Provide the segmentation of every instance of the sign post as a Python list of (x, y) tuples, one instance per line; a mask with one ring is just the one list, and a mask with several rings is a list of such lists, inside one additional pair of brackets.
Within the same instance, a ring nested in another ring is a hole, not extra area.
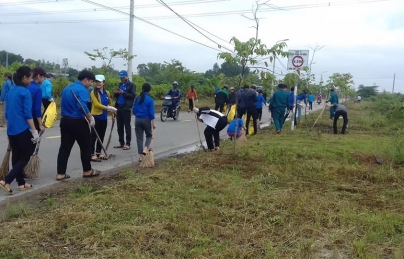
[(288, 57), (288, 64), (287, 69), (290, 70), (294, 70), (296, 74), (296, 81), (294, 91), (294, 107), (292, 111), (291, 129), (293, 132), (296, 122), (297, 102), (296, 104), (297, 94), (298, 82), (300, 78), (300, 70), (308, 66), (309, 50), (289, 50)]

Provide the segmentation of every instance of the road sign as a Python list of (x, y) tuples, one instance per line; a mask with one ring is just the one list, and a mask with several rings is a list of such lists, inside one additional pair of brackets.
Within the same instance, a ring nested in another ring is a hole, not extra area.
[(299, 70), (303, 68), (304, 67), (308, 66), (309, 50), (289, 50), (288, 57), (288, 70)]

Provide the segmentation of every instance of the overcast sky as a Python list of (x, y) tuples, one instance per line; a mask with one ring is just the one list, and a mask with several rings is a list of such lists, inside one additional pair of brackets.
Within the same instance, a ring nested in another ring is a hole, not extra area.
[[(356, 88), (359, 84), (372, 85), (379, 85), (381, 90), (391, 91), (393, 83), (393, 74), (396, 73), (395, 90), (404, 93), (404, 59), (400, 55), (404, 50), (404, 0), (369, 0), (365, 3), (348, 4), (360, 0), (270, 0), (259, 14), (260, 22), (259, 38), (270, 47), (279, 40), (287, 39), (288, 49), (310, 50), (310, 59), (313, 53), (309, 46), (326, 46), (315, 54), (313, 70), (318, 82), (322, 72), (324, 81), (333, 73), (352, 73)], [(20, 54), (25, 58), (42, 59), (60, 63), (67, 56), (70, 66), (80, 69), (102, 63), (90, 61), (83, 52), (106, 46), (113, 49), (128, 48), (128, 34), (129, 26), (128, 17), (123, 14), (106, 10), (80, 0), (39, 0), (35, 1), (19, 0), (0, 0), (0, 49)], [(202, 46), (135, 19), (134, 42), (134, 71), (138, 64), (150, 62), (162, 62), (174, 59), (180, 60), (190, 70), (204, 72), (212, 67), (215, 62), (222, 63), (217, 58), (217, 44), (207, 39), (154, 0), (135, 0), (135, 15), (184, 36), (214, 48)], [(255, 35), (254, 23), (240, 14), (245, 9), (244, 15), (250, 18), (254, 0), (165, 0), (174, 10), (211, 34), (202, 31), (214, 41), (232, 50), (232, 45), (227, 42), (234, 36), (244, 41)], [(93, 0), (128, 13), (130, 0)], [(276, 74), (286, 74), (287, 59), (281, 59), (282, 62), (276, 61)], [(116, 59), (114, 63), (116, 70), (124, 69), (123, 62)], [(325, 3), (330, 3), (329, 7), (319, 7)], [(206, 14), (198, 17), (191, 14)], [(205, 13), (217, 13), (209, 16)]]

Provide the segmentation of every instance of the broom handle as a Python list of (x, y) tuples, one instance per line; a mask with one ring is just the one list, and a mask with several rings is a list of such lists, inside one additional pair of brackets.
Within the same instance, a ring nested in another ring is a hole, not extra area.
[(39, 137), (39, 139), (37, 143), (36, 144), (35, 150), (33, 154), (34, 155), (38, 155), (40, 145), (41, 141), (41, 140), (43, 133), (41, 133)]
[(152, 134), (152, 139), (150, 144), (148, 148), (149, 150), (150, 151), (151, 151), (153, 146), (154, 136), (155, 128), (154, 130), (153, 126), (151, 122)]
[(114, 121), (112, 121), (112, 124), (111, 129), (107, 144), (105, 149), (108, 150), (108, 148), (110, 144), (113, 130), (115, 123), (116, 117)]

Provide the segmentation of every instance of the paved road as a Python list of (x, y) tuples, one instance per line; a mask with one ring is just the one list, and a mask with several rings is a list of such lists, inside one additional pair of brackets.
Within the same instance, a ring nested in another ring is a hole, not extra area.
[[(177, 152), (180, 153), (196, 150), (199, 143), (198, 133), (195, 122), (194, 114), (182, 112), (178, 122), (168, 118), (166, 122), (161, 122), (159, 118), (159, 114), (156, 114), (156, 133), (154, 143), (154, 153), (156, 158), (163, 157)], [(42, 139), (39, 155), (41, 161), (41, 171), (39, 179), (33, 180), (27, 181), (33, 184), (36, 189), (58, 183), (55, 179), (56, 173), (56, 163), (60, 141), (59, 122), (57, 121), (52, 129), (47, 129)], [(136, 166), (138, 157), (136, 147), (136, 141), (133, 129), (132, 134), (132, 145), (130, 151), (125, 151), (111, 148), (118, 143), (118, 138), (115, 127), (108, 152), (117, 155), (116, 159), (111, 161), (95, 162), (92, 163), (93, 167), (98, 170), (105, 171), (120, 167), (131, 165)], [(77, 144), (75, 144), (72, 150), (67, 169), (68, 174), (73, 178), (78, 178), (82, 176), (82, 168), (80, 158), (80, 152)], [(5, 154), (7, 143), (6, 129), (0, 127), (0, 164)], [(268, 126), (270, 116), (268, 110), (264, 108), (262, 121), (264, 126)], [(32, 191), (18, 192), (17, 183), (14, 181), (11, 186), (14, 191), (13, 197)], [(8, 197), (4, 192), (0, 192), (0, 202), (5, 201)], [(203, 132), (205, 126), (200, 122), (201, 137), (204, 139)], [(106, 139), (109, 135), (111, 123), (109, 122)], [(315, 110), (323, 107), (313, 105)], [(132, 126), (134, 123), (134, 118), (132, 118)], [(224, 136), (227, 132), (223, 130)]]

